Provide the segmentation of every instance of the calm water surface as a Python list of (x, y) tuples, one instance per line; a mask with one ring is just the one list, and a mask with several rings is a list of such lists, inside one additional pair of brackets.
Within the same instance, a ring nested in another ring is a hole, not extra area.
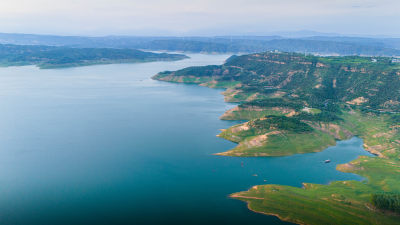
[[(139, 224), (286, 224), (274, 217), (257, 214), (247, 210), (246, 204), (226, 197), (231, 193), (245, 190), (257, 184), (273, 183), (298, 186), (303, 182), (312, 182), (326, 184), (333, 180), (361, 179), (361, 177), (336, 171), (335, 164), (348, 162), (358, 156), (367, 154), (361, 147), (362, 141), (356, 138), (343, 142), (320, 153), (268, 158), (234, 158), (213, 156), (212, 153), (220, 152), (233, 148), (234, 144), (216, 137), (220, 129), (229, 127), (236, 122), (221, 121), (217, 118), (233, 105), (224, 102), (219, 90), (190, 85), (174, 84), (154, 81), (149, 78), (160, 71), (173, 70), (195, 65), (221, 64), (228, 56), (220, 55), (191, 55), (192, 59), (176, 62), (161, 62), (138, 64), (108, 65), (52, 70), (40, 70), (33, 66), (0, 68), (0, 224), (14, 225), (23, 224)], [(326, 159), (332, 159), (329, 165), (322, 162)]]

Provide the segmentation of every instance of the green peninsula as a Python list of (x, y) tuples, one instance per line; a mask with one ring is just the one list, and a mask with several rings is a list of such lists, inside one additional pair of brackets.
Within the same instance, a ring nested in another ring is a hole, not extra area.
[(100, 64), (127, 63), (152, 62), (155, 61), (173, 61), (188, 58), (187, 56), (179, 54), (155, 53), (131, 49), (96, 48), (74, 48), (64, 47), (28, 45), (0, 45), (0, 66), (12, 66), (35, 65), (43, 69), (70, 67), (84, 66)]
[(173, 82), (192, 83), (215, 88), (227, 88), (224, 93), (226, 101), (239, 103), (238, 106), (226, 112), (220, 119), (248, 121), (224, 130), (219, 136), (239, 144), (235, 148), (218, 155), (235, 156), (278, 156), (320, 151), (340, 140), (344, 140), (356, 135), (364, 140), (364, 148), (378, 157), (361, 157), (349, 163), (337, 167), (339, 171), (355, 173), (367, 178), (365, 181), (337, 181), (328, 185), (304, 184), (302, 188), (278, 185), (260, 185), (243, 192), (232, 194), (231, 197), (247, 202), (249, 209), (261, 213), (277, 216), (283, 220), (301, 224), (398, 224), (400, 220), (399, 207), (400, 175), (400, 65), (390, 58), (349, 56), (343, 57), (322, 57), (292, 53), (276, 53), (268, 52), (255, 54), (231, 57), (221, 66), (190, 67), (182, 70), (162, 72), (154, 76), (154, 79)]

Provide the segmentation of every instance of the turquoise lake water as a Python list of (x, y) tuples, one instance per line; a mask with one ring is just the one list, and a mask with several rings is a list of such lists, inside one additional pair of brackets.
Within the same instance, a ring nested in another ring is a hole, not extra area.
[[(216, 137), (220, 129), (226, 128), (237, 123), (218, 119), (225, 111), (235, 105), (224, 102), (219, 90), (190, 85), (168, 83), (151, 80), (151, 76), (161, 71), (178, 69), (194, 65), (221, 64), (229, 55), (202, 55), (198, 54), (185, 61), (92, 66), (86, 67), (51, 70), (41, 70), (33, 66), (0, 68), (0, 224), (20, 225), (31, 224), (202, 224), (287, 224), (274, 217), (257, 214), (248, 210), (244, 202), (228, 198), (231, 193), (246, 190), (255, 185), (273, 183), (300, 187), (303, 181), (326, 184), (334, 180), (363, 179), (357, 175), (342, 173), (335, 170), (336, 165), (353, 160), (359, 155), (370, 155), (362, 149), (362, 140), (355, 138), (342, 142), (322, 152), (284, 157), (258, 158), (236, 158), (215, 156), (211, 153), (222, 152), (234, 147), (233, 143)], [(322, 162), (327, 159), (333, 160), (329, 165)]]

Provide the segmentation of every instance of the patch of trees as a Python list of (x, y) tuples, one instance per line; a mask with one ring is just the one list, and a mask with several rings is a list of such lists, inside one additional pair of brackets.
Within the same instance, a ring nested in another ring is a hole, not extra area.
[(180, 70), (176, 71), (175, 74), (177, 76), (195, 76), (199, 77), (208, 76), (217, 76), (222, 74), (222, 70), (221, 66), (211, 65), (207, 66), (196, 66), (190, 67)]
[(376, 193), (371, 195), (371, 204), (375, 206), (377, 208), (382, 210), (386, 210), (391, 211), (396, 213), (400, 213), (400, 194), (398, 193)]
[(312, 127), (296, 118), (292, 118), (284, 116), (266, 116), (265, 118), (252, 121), (249, 122), (249, 126), (258, 130), (266, 131), (271, 130), (284, 130), (293, 132), (300, 133), (310, 132), (314, 130)]
[(400, 114), (395, 114), (391, 116), (391, 118), (394, 124), (400, 124)]
[(266, 98), (268, 99), (253, 100), (255, 101), (246, 102), (240, 105), (240, 107), (251, 107), (253, 106), (262, 108), (279, 107), (284, 107), (291, 108), (297, 111), (303, 108), (303, 106), (302, 102), (290, 101), (284, 98)]
[(296, 118), (300, 120), (310, 121), (319, 122), (331, 122), (343, 120), (343, 119), (338, 116), (336, 115), (338, 114), (328, 111), (321, 111), (321, 113), (314, 114), (303, 112), (299, 113), (299, 114), (294, 116), (294, 118)]

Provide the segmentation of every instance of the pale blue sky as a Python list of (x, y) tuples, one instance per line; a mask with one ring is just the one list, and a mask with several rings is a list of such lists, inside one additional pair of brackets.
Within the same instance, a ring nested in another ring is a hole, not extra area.
[(1, 0), (0, 11), (0, 32), (37, 33), (73, 35), (202, 35), (253, 34), (262, 35), (277, 31), (313, 30), (323, 32), (330, 32), (347, 34), (384, 35), (400, 36), (400, 0), (258, 0), (118, 0)]

